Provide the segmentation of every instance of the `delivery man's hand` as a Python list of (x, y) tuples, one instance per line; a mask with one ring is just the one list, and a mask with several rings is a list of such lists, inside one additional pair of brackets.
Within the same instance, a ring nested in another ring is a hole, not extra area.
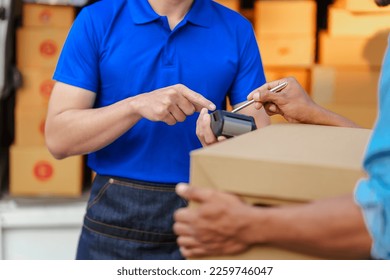
[(157, 89), (153, 91), (135, 96), (133, 99), (132, 105), (141, 117), (154, 121), (161, 121), (166, 123), (169, 125), (173, 125), (179, 122), (183, 122), (186, 118), (186, 117), (191, 115), (195, 112), (200, 112), (201, 108), (206, 108), (210, 110), (215, 110), (215, 105), (210, 101), (198, 93), (193, 91), (182, 84), (177, 84), (168, 87)]
[(179, 236), (177, 240), (184, 257), (196, 257), (210, 255), (216, 255), (235, 254), (243, 251), (247, 249), (251, 242), (251, 237), (247, 230), (251, 224), (251, 214), (253, 207), (244, 203), (237, 196), (215, 190), (192, 187), (186, 184), (178, 184), (176, 188), (176, 192), (185, 199), (199, 203), (198, 207), (182, 208), (176, 211), (174, 215), (175, 222), (173, 230)]
[[(316, 116), (324, 109), (317, 105), (308, 95), (296, 79), (292, 77), (282, 79), (270, 82), (265, 84), (252, 92), (248, 95), (248, 100), (255, 100), (254, 104), (256, 109), (260, 109), (263, 105), (268, 115), (280, 114), (288, 121), (294, 123), (316, 123)], [(270, 89), (282, 83), (283, 82), (288, 82), (287, 86), (279, 92), (271, 92)]]
[(211, 126), (211, 117), (206, 108), (203, 108), (201, 111), (196, 124), (196, 134), (200, 141), (203, 146), (207, 146), (217, 142), (222, 141), (226, 139), (226, 137), (222, 136), (216, 137), (212, 131)]

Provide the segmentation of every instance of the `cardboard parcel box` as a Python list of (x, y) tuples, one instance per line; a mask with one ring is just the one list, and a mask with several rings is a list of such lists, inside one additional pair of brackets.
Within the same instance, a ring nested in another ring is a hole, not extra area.
[[(247, 201), (256, 205), (274, 206), (283, 204), (302, 203), (312, 200), (352, 193), (358, 180), (365, 176), (362, 166), (365, 150), (371, 133), (370, 129), (343, 128), (337, 127), (297, 124), (275, 124), (203, 149), (196, 150), (191, 153), (191, 170), (190, 183), (195, 186), (213, 188), (238, 194)], [(273, 247), (259, 245), (240, 255), (215, 257), (219, 259), (313, 259), (313, 256), (306, 255)]]

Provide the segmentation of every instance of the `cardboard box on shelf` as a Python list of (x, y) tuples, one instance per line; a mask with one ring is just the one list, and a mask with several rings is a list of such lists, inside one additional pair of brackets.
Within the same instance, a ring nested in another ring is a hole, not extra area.
[(317, 65), (312, 68), (312, 88), (311, 90), (313, 99), (319, 103), (334, 103), (348, 105), (369, 106), (373, 107), (377, 106), (377, 97), (378, 83), (380, 74), (380, 70), (376, 69), (371, 69), (364, 67), (335, 67), (329, 66)]
[(352, 12), (379, 12), (390, 11), (390, 7), (379, 7), (375, 4), (373, 0), (358, 0), (360, 1), (352, 0), (336, 0), (336, 2), (337, 6)]
[(28, 27), (61, 27), (70, 28), (74, 20), (75, 16), (75, 10), (73, 6), (46, 5), (29, 3), (23, 3), (23, 16), (22, 18), (23, 22), (23, 26)]
[(83, 160), (82, 156), (76, 156), (60, 160), (54, 159), (45, 146), (17, 146), (13, 145), (10, 149), (10, 181), (9, 192), (11, 196), (49, 196), (72, 197), (77, 197), (82, 194)]
[(387, 45), (388, 37), (388, 32), (378, 33), (370, 37), (352, 36), (333, 36), (325, 32), (321, 32), (319, 36), (319, 60), (320, 64), (331, 66), (363, 66), (380, 68)]
[(272, 35), (294, 35), (311, 37), (315, 38), (316, 28), (316, 15), (317, 11), (316, 6), (316, 1), (305, 0), (287, 1), (263, 1), (256, 0), (254, 7), (254, 27), (256, 33), (265, 37)]
[(326, 104), (319, 104), (326, 108), (353, 121), (362, 127), (369, 129), (373, 129), (377, 116), (378, 110), (376, 106), (364, 105), (352, 105), (332, 103)]
[(17, 90), (16, 99), (16, 107), (28, 109), (32, 106), (40, 106), (47, 107), (51, 92), (56, 81), (52, 80), (53, 71), (45, 69), (39, 68), (24, 68), (20, 69), (22, 76), (23, 85)]
[(45, 124), (47, 109), (44, 107), (30, 107), (29, 110), (18, 108), (16, 108), (15, 113), (15, 134), (14, 145), (23, 146), (44, 146), (45, 144), (44, 132)]
[(299, 67), (310, 67), (314, 63), (315, 55), (315, 37), (285, 36), (269, 36), (265, 37), (261, 36), (257, 36), (259, 46), (262, 57), (263, 63), (266, 67), (278, 66)]
[(240, 11), (240, 0), (214, 0), (214, 1), (219, 3), (231, 9), (236, 11)]
[(254, 23), (254, 9), (252, 8), (241, 8), (240, 11), (240, 13), (252, 23), (253, 26)]
[(265, 67), (265, 73), (267, 80), (268, 81), (272, 81), (277, 80), (291, 76), (296, 78), (297, 80), (308, 93), (310, 93), (311, 68), (291, 67)]
[(17, 41), (16, 52), (17, 66), (21, 69), (32, 67), (46, 68), (53, 71), (56, 65), (64, 42), (65, 42), (69, 29), (67, 28), (50, 28), (28, 27), (24, 27), (17, 30)]
[[(251, 203), (273, 207), (277, 205), (295, 203), (304, 203), (308, 201), (348, 194), (352, 194), (358, 180), (365, 176), (362, 166), (365, 150), (372, 130), (363, 129), (297, 124), (275, 124), (211, 146), (191, 152), (191, 166), (190, 183), (200, 187), (211, 188), (234, 193)], [(245, 253), (233, 256), (211, 257), (209, 259), (311, 259), (316, 257), (272, 247), (258, 245)]]
[(376, 13), (353, 13), (347, 10), (332, 6), (329, 7), (328, 14), (328, 31), (330, 35), (335, 36), (366, 36), (364, 37), (372, 36), (377, 33), (385, 30), (389, 31), (389, 22), (390, 12)]

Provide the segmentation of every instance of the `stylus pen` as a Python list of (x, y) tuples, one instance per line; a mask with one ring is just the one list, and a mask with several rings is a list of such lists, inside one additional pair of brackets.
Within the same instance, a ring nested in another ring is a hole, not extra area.
[[(231, 111), (233, 113), (235, 113), (248, 106), (255, 102), (254, 101), (253, 99), (236, 108)], [(284, 82), (269, 90), (272, 92), (276, 92), (280, 91), (286, 87), (288, 83), (287, 82)]]

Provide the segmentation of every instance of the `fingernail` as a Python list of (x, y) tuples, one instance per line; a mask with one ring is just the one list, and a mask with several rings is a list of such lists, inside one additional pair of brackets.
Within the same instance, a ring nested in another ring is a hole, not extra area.
[(209, 110), (214, 111), (216, 109), (216, 105), (212, 103), (209, 105)]

